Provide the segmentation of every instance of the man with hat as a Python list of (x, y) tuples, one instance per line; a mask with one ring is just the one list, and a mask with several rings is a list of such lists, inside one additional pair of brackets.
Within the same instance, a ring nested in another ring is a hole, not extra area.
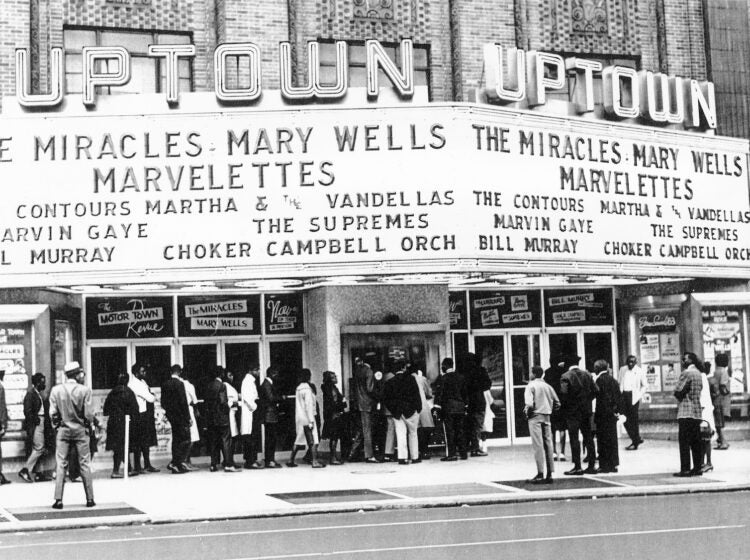
[(66, 378), (65, 382), (52, 388), (50, 395), (50, 415), (53, 426), (57, 429), (56, 442), (56, 456), (57, 464), (54, 509), (63, 509), (63, 492), (66, 472), (68, 465), (68, 453), (71, 446), (75, 446), (77, 451), (81, 477), (83, 480), (86, 497), (86, 508), (95, 506), (93, 491), (93, 484), (90, 466), (90, 439), (89, 430), (94, 417), (91, 389), (82, 383), (84, 372), (77, 361), (65, 363), (64, 370)]
[[(560, 379), (562, 411), (567, 424), (573, 463), (573, 468), (563, 474), (570, 475), (594, 474), (597, 472), (595, 467), (596, 455), (593, 438), (592, 427), (592, 403), (597, 393), (597, 387), (590, 373), (579, 368), (580, 356), (572, 355), (565, 358), (566, 371)], [(581, 451), (579, 437), (579, 431), (582, 436), (588, 459), (588, 467), (585, 472), (581, 467)]]

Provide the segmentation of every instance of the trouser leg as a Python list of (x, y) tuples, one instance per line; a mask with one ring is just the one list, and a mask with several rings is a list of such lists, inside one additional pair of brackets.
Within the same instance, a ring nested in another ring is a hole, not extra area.
[(548, 419), (541, 422), (542, 437), (547, 471), (546, 475), (550, 478), (554, 471), (553, 440), (551, 423)]
[[(32, 439), (32, 450), (25, 464), (25, 468), (31, 473), (35, 467), (38, 461), (42, 456), (44, 452), (44, 446), (45, 442), (44, 435), (44, 425), (42, 421), (40, 424), (35, 427)], [(1, 462), (1, 450), (0, 452), (0, 464)]]
[(56, 440), (56, 479), (54, 496), (55, 500), (62, 500), (66, 473), (68, 466), (69, 442), (66, 436), (59, 431)]
[(581, 423), (581, 430), (583, 442), (585, 447), (588, 461), (588, 465), (590, 468), (594, 468), (596, 463), (596, 453), (592, 428), (592, 420), (590, 416), (586, 416)]
[(397, 438), (397, 430), (395, 420), (392, 416), (387, 416), (387, 429), (385, 447), (385, 455), (393, 455), (395, 450)]
[(82, 478), (87, 501), (94, 499), (92, 476), (91, 472), (90, 463), (91, 458), (89, 440), (88, 434), (84, 434), (75, 441), (78, 453), (80, 473)]
[(690, 446), (693, 463), (693, 469), (697, 471), (701, 469), (703, 464), (703, 443), (700, 436), (700, 420), (695, 419), (691, 419), (690, 426)]
[(678, 421), (678, 440), (680, 460), (680, 472), (690, 471), (690, 419), (680, 418)]
[(361, 411), (362, 432), (364, 441), (364, 450), (365, 460), (374, 456), (372, 437), (372, 412)]
[(542, 429), (543, 425), (541, 419), (535, 416), (528, 421), (528, 425), (531, 439), (533, 452), (537, 470), (537, 473), (542, 474), (544, 473), (545, 464), (544, 445)]
[(265, 435), (264, 458), (266, 463), (275, 462), (276, 439), (277, 429), (277, 423), (265, 423)]
[(233, 444), (230, 428), (229, 426), (225, 426), (220, 429), (220, 436), (221, 448), (224, 455), (224, 460), (223, 467), (234, 467)]
[(407, 448), (406, 433), (407, 431), (405, 422), (402, 417), (398, 418), (393, 418), (393, 423), (395, 428), (397, 455), (399, 460), (405, 460), (407, 457)]
[(409, 418), (404, 417), (407, 431), (407, 440), (409, 455), (410, 459), (415, 460), (419, 459), (419, 445), (418, 434), (419, 414), (415, 413)]
[(581, 449), (579, 437), (579, 434), (581, 422), (577, 419), (569, 418), (567, 421), (569, 440), (570, 438), (571, 457), (574, 464), (574, 468), (581, 469)]

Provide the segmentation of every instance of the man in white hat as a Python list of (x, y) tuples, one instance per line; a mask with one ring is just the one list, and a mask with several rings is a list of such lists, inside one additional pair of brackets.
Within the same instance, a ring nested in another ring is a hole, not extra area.
[(81, 383), (84, 373), (78, 362), (65, 363), (64, 369), (66, 378), (65, 382), (52, 388), (50, 395), (50, 416), (57, 431), (56, 440), (56, 451), (57, 467), (54, 509), (63, 509), (62, 501), (66, 470), (68, 466), (68, 453), (71, 445), (75, 445), (78, 454), (81, 477), (83, 480), (86, 497), (86, 507), (95, 506), (90, 465), (89, 429), (94, 417), (91, 389)]

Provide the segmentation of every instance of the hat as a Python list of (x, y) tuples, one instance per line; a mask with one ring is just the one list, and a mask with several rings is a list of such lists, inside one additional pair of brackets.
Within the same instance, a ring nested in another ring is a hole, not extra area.
[(574, 354), (572, 354), (565, 357), (565, 366), (568, 367), (574, 366), (578, 365), (581, 359), (579, 355)]
[(70, 372), (76, 371), (81, 369), (80, 365), (78, 361), (71, 361), (73, 362), (69, 362), (64, 365), (64, 371), (66, 374)]

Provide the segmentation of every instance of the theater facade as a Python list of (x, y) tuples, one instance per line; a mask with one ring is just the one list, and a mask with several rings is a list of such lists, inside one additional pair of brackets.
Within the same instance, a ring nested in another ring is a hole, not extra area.
[[(296, 371), (307, 366), (319, 385), (324, 370), (334, 370), (347, 392), (354, 356), (363, 356), (377, 370), (386, 371), (397, 358), (415, 362), (434, 380), (442, 358), (475, 351), (491, 375), (496, 416), (492, 438), (498, 445), (522, 441), (529, 435), (522, 414), (523, 392), (532, 365), (546, 365), (561, 354), (577, 353), (588, 368), (601, 357), (617, 368), (633, 353), (646, 370), (650, 393), (640, 410), (655, 432), (676, 414), (673, 393), (683, 351), (694, 351), (710, 362), (718, 352), (731, 355), (733, 416), (748, 417), (750, 230), (749, 149), (739, 110), (726, 117), (734, 94), (719, 69), (721, 26), (725, 16), (705, 7), (699, 17), (656, 2), (656, 8), (585, 2), (501, 2), (479, 23), (470, 2), (336, 0), (309, 6), (294, 0), (266, 3), (251, 14), (240, 11), (241, 2), (110, 2), (65, 3), (61, 14), (39, 0), (18, 26), (33, 38), (18, 33), (18, 51), (2, 56), (13, 78), (3, 89), (0, 143), (0, 356), (11, 421), (3, 452), (21, 454), (22, 398), (36, 370), (59, 382), (65, 361), (80, 360), (100, 404), (117, 377), (137, 362), (149, 365), (148, 383), (157, 391), (171, 364), (180, 363), (199, 389), (218, 364), (242, 376), (251, 364), (280, 369), (282, 391), (293, 395)], [(703, 58), (679, 50), (678, 34), (701, 35)], [(639, 25), (653, 20), (691, 22), (688, 28)], [(159, 416), (160, 445), (167, 447), (170, 426)], [(561, 8), (545, 17), (540, 5)]]

